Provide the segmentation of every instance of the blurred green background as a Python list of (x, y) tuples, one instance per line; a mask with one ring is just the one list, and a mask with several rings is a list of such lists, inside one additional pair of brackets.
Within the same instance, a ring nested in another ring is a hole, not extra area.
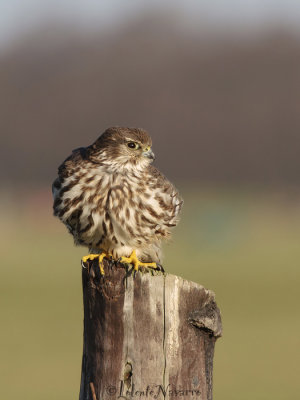
[(300, 332), (299, 312), (300, 208), (299, 172), (300, 168), (300, 34), (299, 29), (300, 5), (291, 0), (261, 3), (235, 0), (208, 2), (172, 1), (145, 6), (135, 0), (127, 4), (119, 0), (75, 3), (70, 1), (4, 0), (0, 5), (0, 122), (1, 126), (0, 167), (1, 268), (0, 291), (1, 329), (0, 398), (7, 400), (78, 399), (81, 367), (83, 322), (80, 258), (87, 253), (84, 248), (76, 248), (64, 226), (52, 216), (51, 184), (55, 177), (57, 167), (75, 147), (89, 145), (106, 127), (114, 125), (139, 126), (148, 130), (153, 138), (156, 164), (178, 187), (185, 201), (182, 218), (171, 243), (165, 246), (165, 270), (197, 282), (214, 291), (222, 313), (224, 334), (217, 342), (214, 363), (214, 400), (265, 400), (294, 399), (299, 396)]
[[(300, 216), (299, 195), (289, 197), (283, 192), (266, 192), (259, 190), (206, 188), (203, 192), (184, 188), (185, 206), (182, 220), (171, 243), (165, 247), (165, 267), (167, 271), (197, 282), (215, 291), (218, 304), (222, 311), (224, 334), (217, 342), (214, 365), (214, 399), (297, 399), (299, 388), (298, 371), (300, 359), (298, 351), (300, 326), (298, 315), (299, 302)], [(27, 199), (26, 206), (17, 209), (12, 201), (7, 202), (6, 211), (1, 214), (2, 227), (1, 242), (3, 248), (1, 268), (1, 399), (73, 399), (78, 397), (81, 364), (83, 319), (80, 257), (86, 253), (83, 248), (74, 248), (72, 239), (63, 226), (51, 216), (51, 205), (46, 191), (35, 194), (49, 207), (39, 207), (34, 199)], [(24, 200), (25, 196), (19, 193), (17, 198)]]

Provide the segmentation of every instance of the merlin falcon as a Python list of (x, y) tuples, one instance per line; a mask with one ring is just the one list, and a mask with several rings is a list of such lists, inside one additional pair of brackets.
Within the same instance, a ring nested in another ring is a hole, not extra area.
[(89, 248), (89, 254), (82, 259), (83, 263), (98, 258), (101, 275), (104, 274), (103, 259), (117, 260), (125, 264), (132, 264), (135, 271), (141, 268), (160, 269), (161, 257), (161, 241), (170, 238), (172, 228), (176, 226), (179, 220), (179, 215), (183, 202), (174, 186), (151, 164), (154, 159), (154, 154), (151, 148), (152, 141), (146, 130), (135, 128), (113, 127), (108, 129), (90, 146), (76, 149), (62, 164), (58, 169), (58, 176), (52, 186), (54, 201), (53, 207), (55, 215), (65, 224), (72, 235), (76, 245), (81, 245)]

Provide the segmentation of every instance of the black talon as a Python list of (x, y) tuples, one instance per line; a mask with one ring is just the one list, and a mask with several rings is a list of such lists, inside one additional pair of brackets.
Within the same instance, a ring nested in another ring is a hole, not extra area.
[(158, 263), (156, 263), (157, 267), (157, 268), (159, 271), (164, 273), (165, 271), (162, 265)]

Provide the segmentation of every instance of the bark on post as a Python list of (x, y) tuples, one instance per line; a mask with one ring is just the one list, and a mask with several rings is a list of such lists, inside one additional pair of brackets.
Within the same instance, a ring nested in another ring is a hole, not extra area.
[(80, 400), (106, 400), (143, 398), (160, 400), (176, 398), (208, 400), (212, 398), (212, 377), (214, 346), (217, 338), (221, 336), (221, 324), (220, 313), (216, 305), (214, 293), (197, 284), (183, 279), (178, 276), (137, 272), (136, 277), (121, 264), (110, 267), (105, 263), (105, 277), (100, 277), (96, 261), (92, 261), (89, 270), (83, 268), (84, 332), (84, 340), (80, 394)]

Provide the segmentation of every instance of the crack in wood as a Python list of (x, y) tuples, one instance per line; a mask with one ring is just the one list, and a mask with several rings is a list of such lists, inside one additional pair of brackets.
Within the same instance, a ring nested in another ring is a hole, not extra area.
[(130, 388), (132, 384), (132, 382), (133, 370), (132, 365), (128, 360), (124, 368), (124, 374), (123, 378), (124, 384), (125, 384), (127, 389), (131, 389)]
[[(164, 360), (163, 379), (163, 384), (164, 390), (166, 387), (166, 370), (167, 364), (166, 345), (166, 298), (165, 294), (166, 288), (166, 280), (164, 275), (163, 284), (163, 354)], [(165, 399), (165, 394), (164, 397)]]
[(94, 386), (93, 382), (90, 382), (90, 387), (92, 394), (93, 400), (97, 400), (97, 399)]

